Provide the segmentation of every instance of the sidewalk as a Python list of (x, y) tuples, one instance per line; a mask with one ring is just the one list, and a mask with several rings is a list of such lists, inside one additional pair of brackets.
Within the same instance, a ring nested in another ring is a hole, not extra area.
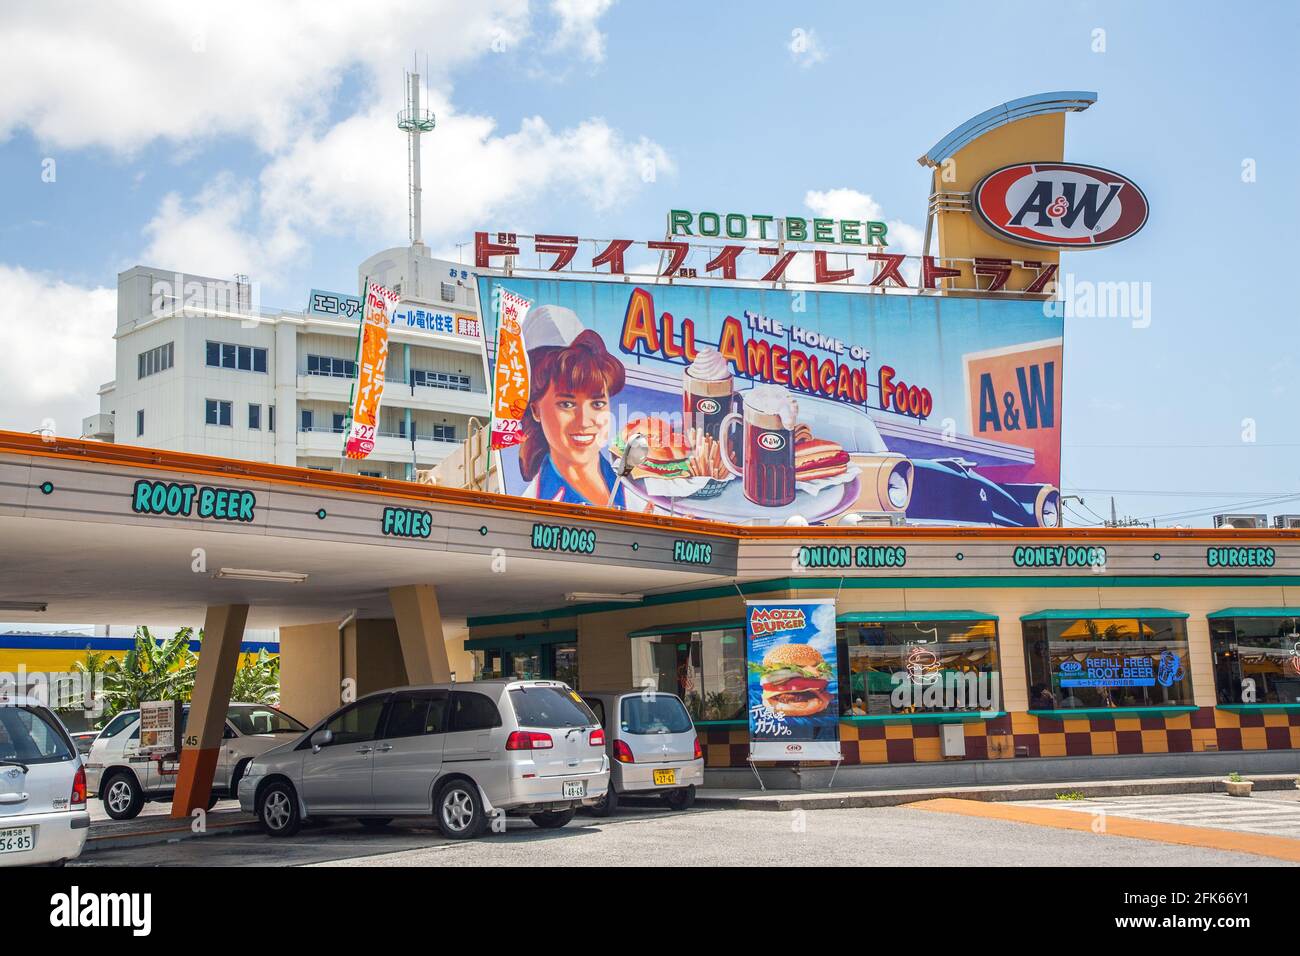
[[(837, 809), (890, 807), (942, 797), (973, 801), (996, 802), (1055, 799), (1058, 794), (1078, 792), (1089, 798), (1126, 796), (1225, 792), (1223, 776), (1191, 777), (977, 786), (963, 788), (939, 787), (883, 790), (870, 790), (839, 788), (830, 791), (703, 788), (697, 791), (696, 804), (712, 808), (777, 811), (800, 809)], [(1295, 789), (1297, 776), (1290, 774), (1251, 775), (1256, 791)]]

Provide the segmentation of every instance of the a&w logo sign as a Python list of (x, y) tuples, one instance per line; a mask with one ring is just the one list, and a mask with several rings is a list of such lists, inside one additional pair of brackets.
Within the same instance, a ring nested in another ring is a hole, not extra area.
[(1137, 233), (1147, 221), (1149, 206), (1139, 186), (1120, 174), (1099, 167), (1061, 163), (1022, 163), (998, 169), (984, 177), (971, 192), (972, 208), (982, 225), (1001, 237), (1025, 245), (1070, 248), (1088, 248), (1116, 243)]

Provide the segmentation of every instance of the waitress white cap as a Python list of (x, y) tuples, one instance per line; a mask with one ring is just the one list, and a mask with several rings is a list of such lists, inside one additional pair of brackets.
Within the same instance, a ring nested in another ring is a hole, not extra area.
[(522, 330), (525, 347), (530, 350), (541, 346), (556, 346), (567, 347), (585, 329), (580, 319), (574, 311), (566, 307), (548, 304), (530, 308), (524, 319)]

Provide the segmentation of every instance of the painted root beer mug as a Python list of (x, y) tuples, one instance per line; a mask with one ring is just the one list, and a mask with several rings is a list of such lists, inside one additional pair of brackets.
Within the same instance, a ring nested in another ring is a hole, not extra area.
[[(733, 377), (726, 360), (717, 349), (706, 347), (700, 349), (695, 360), (687, 368), (683, 376), (683, 415), (685, 427), (698, 429), (715, 441), (720, 441), (723, 420), (740, 408), (740, 396), (735, 393)], [(737, 448), (737, 464), (743, 462), (743, 448)]]
[[(742, 478), (744, 493), (748, 500), (760, 506), (777, 507), (788, 505), (794, 501), (796, 490), (793, 430), (795, 425), (796, 405), (786, 390), (778, 386), (760, 385), (743, 394), (743, 413), (732, 412), (723, 419), (720, 426), (721, 457), (724, 465), (733, 474)], [(743, 424), (742, 453), (735, 448), (733, 423)]]

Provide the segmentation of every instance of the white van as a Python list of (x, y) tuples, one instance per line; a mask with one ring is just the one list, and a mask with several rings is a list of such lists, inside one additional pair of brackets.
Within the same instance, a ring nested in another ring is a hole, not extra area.
[(54, 713), (33, 698), (0, 695), (0, 866), (34, 864), (60, 865), (80, 856), (88, 834), (90, 819), (86, 802), (87, 789), (84, 763), (63, 724)]

